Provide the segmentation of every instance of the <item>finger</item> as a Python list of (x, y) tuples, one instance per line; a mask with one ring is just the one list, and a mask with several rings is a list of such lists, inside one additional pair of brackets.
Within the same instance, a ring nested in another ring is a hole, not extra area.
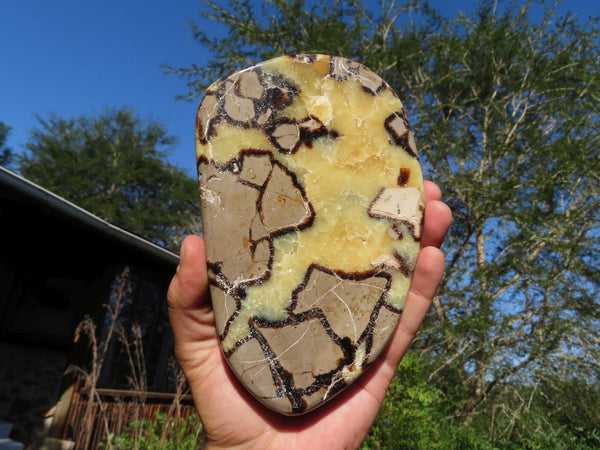
[(426, 247), (421, 250), (417, 259), (411, 285), (398, 327), (394, 336), (394, 340), (387, 358), (394, 371), (418, 330), (431, 305), (433, 297), (442, 278), (445, 263), (443, 254), (437, 247)]
[(438, 200), (431, 200), (426, 203), (424, 218), (424, 227), (421, 239), (421, 247), (424, 248), (429, 246), (440, 247), (447, 233), (452, 222), (452, 213), (449, 207), (444, 203)]
[(425, 198), (427, 202), (434, 200), (441, 200), (442, 196), (441, 190), (437, 184), (431, 181), (425, 180), (424, 182)]
[(167, 295), (170, 319), (176, 342), (176, 352), (182, 363), (186, 361), (190, 355), (186, 351), (188, 344), (214, 346), (216, 339), (216, 332), (214, 328), (214, 320), (208, 290), (208, 281), (205, 258), (204, 242), (199, 236), (189, 236), (183, 242), (178, 269), (170, 284)]
[(206, 305), (208, 298), (208, 280), (206, 266), (206, 259), (203, 239), (198, 236), (188, 236), (183, 241), (181, 250), (180, 261), (177, 271), (170, 284), (167, 296), (169, 307), (173, 309), (193, 309)]
[(425, 247), (419, 254), (413, 275), (411, 285), (401, 319), (401, 330), (414, 337), (431, 304), (432, 300), (441, 281), (444, 269), (445, 262), (443, 253), (436, 247)]

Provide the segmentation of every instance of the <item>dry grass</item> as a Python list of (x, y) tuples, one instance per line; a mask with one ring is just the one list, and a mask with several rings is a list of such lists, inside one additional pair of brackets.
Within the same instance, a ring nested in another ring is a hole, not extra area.
[[(147, 382), (148, 375), (145, 362), (142, 329), (137, 323), (130, 323), (127, 329), (122, 316), (125, 307), (132, 297), (133, 286), (130, 267), (125, 267), (116, 279), (110, 304), (104, 305), (107, 319), (105, 328), (100, 331), (91, 317), (86, 317), (77, 327), (75, 333), (75, 342), (85, 340), (90, 356), (87, 366), (72, 365), (68, 367), (67, 372), (75, 376), (81, 387), (81, 392), (88, 394), (80, 400), (86, 402), (81, 417), (77, 417), (72, 433), (78, 448), (95, 448), (100, 440), (104, 441), (105, 448), (114, 449), (110, 437), (122, 433), (127, 424), (141, 420), (148, 420), (147, 413), (159, 410), (147, 404), (148, 400)], [(108, 401), (99, 388), (99, 383), (103, 368), (111, 351), (114, 351), (116, 342), (120, 343), (125, 354), (129, 372), (127, 378), (131, 391), (127, 392), (129, 401), (124, 403), (123, 398), (117, 398), (117, 405), (113, 402)], [(170, 424), (174, 421), (189, 416), (189, 407), (182, 406), (182, 399), (190, 393), (183, 371), (174, 359), (165, 370), (169, 370), (174, 378), (176, 387), (171, 403), (168, 407), (166, 423)], [(137, 442), (143, 430), (134, 427), (133, 442)], [(161, 446), (167, 436), (168, 430), (166, 426), (160, 437)], [(119, 416), (117, 421), (115, 415)]]

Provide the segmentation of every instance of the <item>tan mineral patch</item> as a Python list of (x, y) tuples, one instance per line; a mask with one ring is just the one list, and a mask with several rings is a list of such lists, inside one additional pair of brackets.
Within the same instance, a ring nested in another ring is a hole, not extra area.
[(277, 357), (278, 362), (288, 371), (292, 373), (295, 387), (299, 389), (305, 388), (314, 383), (316, 376), (326, 373), (335, 369), (340, 362), (344, 359), (344, 355), (340, 347), (330, 339), (319, 319), (311, 319), (296, 325), (288, 325), (278, 328), (256, 327), (265, 338)]
[(386, 290), (387, 279), (382, 277), (370, 277), (358, 280), (346, 279), (338, 275), (327, 273), (317, 268), (313, 270), (304, 288), (297, 295), (297, 303), (293, 313), (299, 313), (318, 307), (324, 314), (333, 331), (341, 338), (348, 337), (353, 343), (357, 342), (367, 326), (371, 312), (380, 298)]

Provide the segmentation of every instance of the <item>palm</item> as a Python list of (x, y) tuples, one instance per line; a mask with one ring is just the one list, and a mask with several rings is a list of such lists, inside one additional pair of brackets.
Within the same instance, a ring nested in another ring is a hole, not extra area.
[(187, 238), (182, 249), (181, 264), (169, 290), (169, 301), (171, 320), (176, 340), (176, 354), (186, 374), (210, 444), (214, 447), (232, 448), (237, 446), (260, 448), (298, 447), (313, 448), (357, 448), (366, 435), (382, 403), (386, 390), (400, 360), (418, 329), (441, 278), (444, 263), (442, 254), (438, 249), (450, 225), (451, 212), (440, 200), (441, 195), (434, 183), (426, 183), (427, 204), (422, 249), (417, 262), (409, 295), (400, 323), (387, 349), (379, 360), (356, 382), (326, 405), (304, 416), (286, 417), (260, 406), (237, 381), (229, 369), (221, 352), (215, 329), (208, 294), (203, 241), (197, 237)]

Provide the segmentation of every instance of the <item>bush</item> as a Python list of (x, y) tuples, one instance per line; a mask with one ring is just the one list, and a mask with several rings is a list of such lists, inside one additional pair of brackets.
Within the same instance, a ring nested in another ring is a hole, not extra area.
[(198, 415), (194, 414), (185, 419), (169, 419), (166, 413), (158, 412), (155, 420), (142, 420), (133, 422), (127, 426), (124, 432), (118, 436), (111, 433), (107, 441), (100, 446), (106, 449), (116, 448), (122, 450), (134, 449), (161, 450), (195, 450), (201, 448), (203, 443), (203, 428)]
[(465, 448), (474, 449), (489, 449), (494, 448), (482, 434), (473, 427), (460, 427), (453, 408), (455, 403), (443, 390), (427, 381), (427, 375), (431, 370), (418, 355), (409, 352), (404, 357), (394, 378), (391, 383), (379, 414), (362, 446), (362, 450), (381, 449), (459, 449)]

